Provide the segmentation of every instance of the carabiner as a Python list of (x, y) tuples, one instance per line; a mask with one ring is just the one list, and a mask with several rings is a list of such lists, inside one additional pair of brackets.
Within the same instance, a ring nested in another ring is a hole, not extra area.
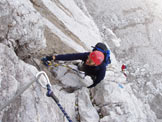
[[(43, 88), (47, 88), (47, 85), (50, 85), (51, 88), (51, 84), (47, 75), (44, 71), (41, 71), (37, 73), (36, 76), (38, 82)], [(46, 81), (47, 81), (45, 85), (39, 80), (41, 74), (42, 75), (43, 74), (46, 79)]]

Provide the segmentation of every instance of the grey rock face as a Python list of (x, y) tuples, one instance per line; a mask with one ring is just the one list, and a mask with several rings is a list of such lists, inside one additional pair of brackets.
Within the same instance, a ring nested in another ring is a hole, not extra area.
[[(161, 48), (162, 44), (161, 42), (162, 36), (161, 32), (162, 28), (161, 17), (162, 8), (162, 4), (160, 0), (136, 0), (131, 1), (127, 0), (117, 0), (113, 1), (109, 0), (86, 0), (85, 2), (87, 7), (101, 31), (103, 32), (103, 36), (118, 60), (122, 63), (127, 64), (129, 73), (128, 77), (128, 81), (133, 83), (132, 87), (136, 95), (143, 101), (151, 103), (155, 101), (157, 94), (161, 94), (161, 81), (162, 68), (161, 70), (162, 64), (161, 62), (162, 58), (162, 52)], [(121, 40), (120, 46), (116, 48), (112, 39), (112, 34), (108, 33), (106, 29), (111, 29), (114, 34)], [(156, 108), (160, 107), (159, 105), (154, 109), (155, 105), (150, 104), (151, 108), (154, 108), (153, 111), (155, 111), (160, 119), (159, 114), (160, 111)], [(150, 84), (152, 85), (147, 85), (147, 83)]]
[[(0, 58), (1, 56), (0, 65), (0, 75), (1, 73), (0, 82), (0, 106), (2, 106), (14, 97), (19, 91), (19, 90), (35, 78), (36, 73), (38, 72), (36, 68), (22, 61), (19, 57), (23, 58), (38, 51), (47, 45), (45, 44), (44, 31), (44, 23), (42, 22), (42, 18), (38, 12), (34, 8), (30, 1), (20, 1), (4, 0), (0, 2), (0, 25), (1, 23), (0, 30)], [(63, 114), (55, 103), (55, 102), (50, 99), (46, 97), (46, 90), (42, 89), (39, 84), (35, 83), (31, 86), (14, 101), (0, 112), (0, 121), (5, 122), (20, 122), (25, 121), (23, 122), (38, 121), (44, 122), (59, 121), (67, 121), (63, 116)], [(75, 115), (76, 117), (75, 105), (76, 97), (75, 93), (69, 93), (62, 91), (60, 87), (55, 85), (51, 87), (54, 89), (54, 92), (59, 99), (61, 104), (69, 115), (73, 121), (76, 121)], [(59, 36), (62, 38), (65, 37), (60, 34)], [(93, 116), (93, 112), (88, 115)], [(93, 111), (94, 108), (91, 106)], [(99, 35), (96, 36), (100, 37)], [(62, 44), (61, 42), (58, 43)]]
[(94, 108), (91, 102), (89, 95), (88, 89), (84, 88), (82, 88), (82, 89), (79, 93), (78, 98), (79, 110), (80, 114), (80, 118), (81, 122), (91, 122), (89, 121), (98, 122), (99, 120), (99, 116), (96, 109)]
[[(46, 122), (57, 121), (63, 121), (63, 115), (55, 103), (51, 98), (47, 98), (46, 94), (46, 90), (44, 89), (35, 81), (27, 90), (22, 93), (20, 97), (17, 97), (15, 101), (14, 101), (0, 112), (0, 120), (3, 122), (20, 122), (25, 121), (23, 122), (36, 121)], [(1, 76), (0, 77), (0, 93), (1, 97), (0, 102), (0, 106), (2, 106), (14, 97), (21, 89), (32, 81), (35, 80), (36, 73), (38, 72), (36, 68), (30, 65), (25, 63), (17, 57), (13, 50), (5, 45), (4, 44), (0, 44), (0, 54), (1, 58), (0, 63), (1, 64), (0, 71)], [(58, 97), (60, 101), (60, 105), (61, 104), (66, 107), (66, 110), (71, 117), (75, 116), (75, 112), (74, 108), (75, 98), (75, 94), (69, 94), (71, 95), (59, 91), (60, 89), (59, 87), (53, 86), (54, 92)], [(66, 102), (71, 103), (69, 104), (64, 104), (66, 98)], [(75, 120), (75, 118), (72, 119)]]
[[(52, 86), (53, 93), (58, 97), (60, 104), (74, 122), (99, 122), (97, 121), (106, 122), (120, 122), (121, 120), (124, 122), (135, 122), (139, 121), (144, 122), (156, 122), (156, 115), (151, 110), (149, 105), (136, 97), (131, 87), (132, 84), (127, 84), (125, 76), (121, 72), (117, 62), (114, 56), (112, 56), (113, 63), (107, 68), (106, 77), (101, 83), (94, 88), (89, 90), (89, 89), (83, 87), (78, 76), (64, 67), (56, 71), (58, 77), (53, 77), (52, 74), (47, 67), (43, 67), (39, 61), (40, 61), (40, 56), (35, 53), (47, 45), (45, 43), (44, 33), (47, 40), (48, 49), (44, 49), (44, 54), (47, 55), (54, 52), (63, 53), (68, 53), (68, 51), (84, 51), (90, 49), (90, 46), (97, 42), (101, 42), (101, 37), (96, 26), (86, 10), (83, 1), (76, 1), (84, 11), (86, 15), (78, 8), (73, 0), (68, 1), (50, 0), (30, 0), (25, 1), (15, 0), (1, 0), (0, 3), (0, 76), (0, 106), (2, 106), (17, 94), (22, 87), (34, 79), (38, 71), (35, 67), (28, 64), (21, 60), (24, 57), (28, 58), (28, 54), (39, 57), (38, 61), (40, 66), (44, 68), (47, 73), (51, 75), (50, 79)], [(12, 103), (0, 112), (0, 121), (5, 122), (52, 122), (67, 122), (67, 121), (55, 102), (51, 98), (47, 98), (46, 93), (47, 90), (42, 88), (38, 83), (34, 83)], [(126, 27), (127, 22), (131, 22), (131, 18), (135, 22), (139, 22), (139, 20), (134, 20), (135, 14), (131, 15), (121, 22), (122, 18), (118, 20), (119, 13), (116, 15), (112, 15), (111, 29), (119, 26), (121, 28)], [(114, 34), (112, 30), (107, 29), (108, 37), (111, 36), (111, 41), (118, 42), (116, 46), (120, 46), (119, 42), (122, 41), (118, 36)], [(150, 76), (145, 74), (149, 65), (145, 65), (143, 69), (138, 70), (133, 74), (142, 73), (142, 76)], [(152, 85), (148, 84), (142, 84), (148, 86), (146, 90), (150, 91)], [(68, 87), (79, 87), (80, 89), (69, 90)], [(141, 22), (145, 21), (140, 13), (138, 13)], [(160, 97), (156, 97), (158, 98), (152, 101), (159, 103)], [(152, 92), (157, 95), (158, 92), (153, 89)], [(102, 4), (106, 7), (107, 5), (105, 0)], [(112, 1), (108, 1), (109, 5), (113, 5)], [(143, 29), (143, 25), (138, 24), (139, 27)], [(130, 11), (123, 11), (127, 14)], [(119, 27), (114, 31), (118, 32)], [(137, 2), (132, 3), (128, 3), (131, 5)], [(147, 12), (143, 14), (147, 16)], [(107, 27), (106, 23), (103, 27)], [(42, 77), (41, 81), (45, 81)], [(115, 9), (119, 7), (116, 5)], [(161, 112), (159, 108), (158, 112)], [(98, 9), (95, 4), (96, 9)], [(137, 42), (141, 44), (140, 41)]]
[(1, 8), (0, 17), (0, 25), (1, 23), (0, 30), (0, 38), (1, 42), (2, 42), (15, 50), (18, 55), (23, 56), (25, 56), (35, 52), (46, 46), (43, 31), (44, 29), (42, 19), (41, 17), (32, 6), (33, 5), (29, 2), (31, 1), (22, 2), (24, 1), (14, 1), (2, 0), (0, 3), (0, 10)]

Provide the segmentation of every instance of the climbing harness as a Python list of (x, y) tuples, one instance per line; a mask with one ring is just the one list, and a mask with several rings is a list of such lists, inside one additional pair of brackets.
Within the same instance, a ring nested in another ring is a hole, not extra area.
[[(16, 98), (20, 96), (23, 92), (29, 88), (35, 81), (39, 83), (42, 87), (47, 89), (47, 94), (46, 94), (47, 96), (52, 98), (56, 103), (65, 116), (69, 122), (73, 122), (72, 121), (68, 115), (59, 102), (58, 98), (56, 97), (51, 89), (51, 85), (49, 79), (47, 75), (44, 71), (41, 71), (36, 74), (36, 79), (35, 79), (26, 85), (26, 86), (19, 90), (17, 94), (11, 99), (10, 100), (0, 107), (0, 111), (1, 111), (13, 102), (14, 102)], [(44, 76), (46, 80), (46, 82), (43, 82), (38, 79), (42, 76), (40, 75), (44, 75)]]

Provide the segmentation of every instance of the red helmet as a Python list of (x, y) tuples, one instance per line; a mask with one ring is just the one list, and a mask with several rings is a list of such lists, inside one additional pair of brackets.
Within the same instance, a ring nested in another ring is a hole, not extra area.
[(104, 58), (104, 54), (102, 52), (98, 51), (94, 51), (90, 53), (90, 58), (96, 65), (96, 66), (101, 64), (103, 62)]

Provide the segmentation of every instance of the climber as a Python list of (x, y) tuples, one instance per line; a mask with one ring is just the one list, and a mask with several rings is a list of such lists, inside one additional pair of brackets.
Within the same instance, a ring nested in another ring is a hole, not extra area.
[(121, 67), (122, 72), (123, 71), (126, 70), (127, 66), (126, 68), (126, 65), (123, 64)]
[(121, 70), (125, 76), (126, 78), (127, 76), (126, 71), (127, 67), (124, 63), (121, 67)]
[(93, 48), (92, 52), (77, 53), (69, 54), (64, 54), (52, 56), (47, 56), (43, 58), (43, 60), (48, 61), (52, 61), (52, 60), (56, 61), (57, 60), (68, 61), (77, 60), (81, 60), (83, 61), (82, 65), (78, 65), (78, 69), (85, 72), (85, 76), (86, 75), (90, 76), (93, 81), (93, 84), (88, 87), (89, 88), (95, 87), (98, 83), (104, 79), (106, 70), (106, 66), (111, 63), (110, 56), (110, 49), (109, 51), (104, 43), (97, 43)]

